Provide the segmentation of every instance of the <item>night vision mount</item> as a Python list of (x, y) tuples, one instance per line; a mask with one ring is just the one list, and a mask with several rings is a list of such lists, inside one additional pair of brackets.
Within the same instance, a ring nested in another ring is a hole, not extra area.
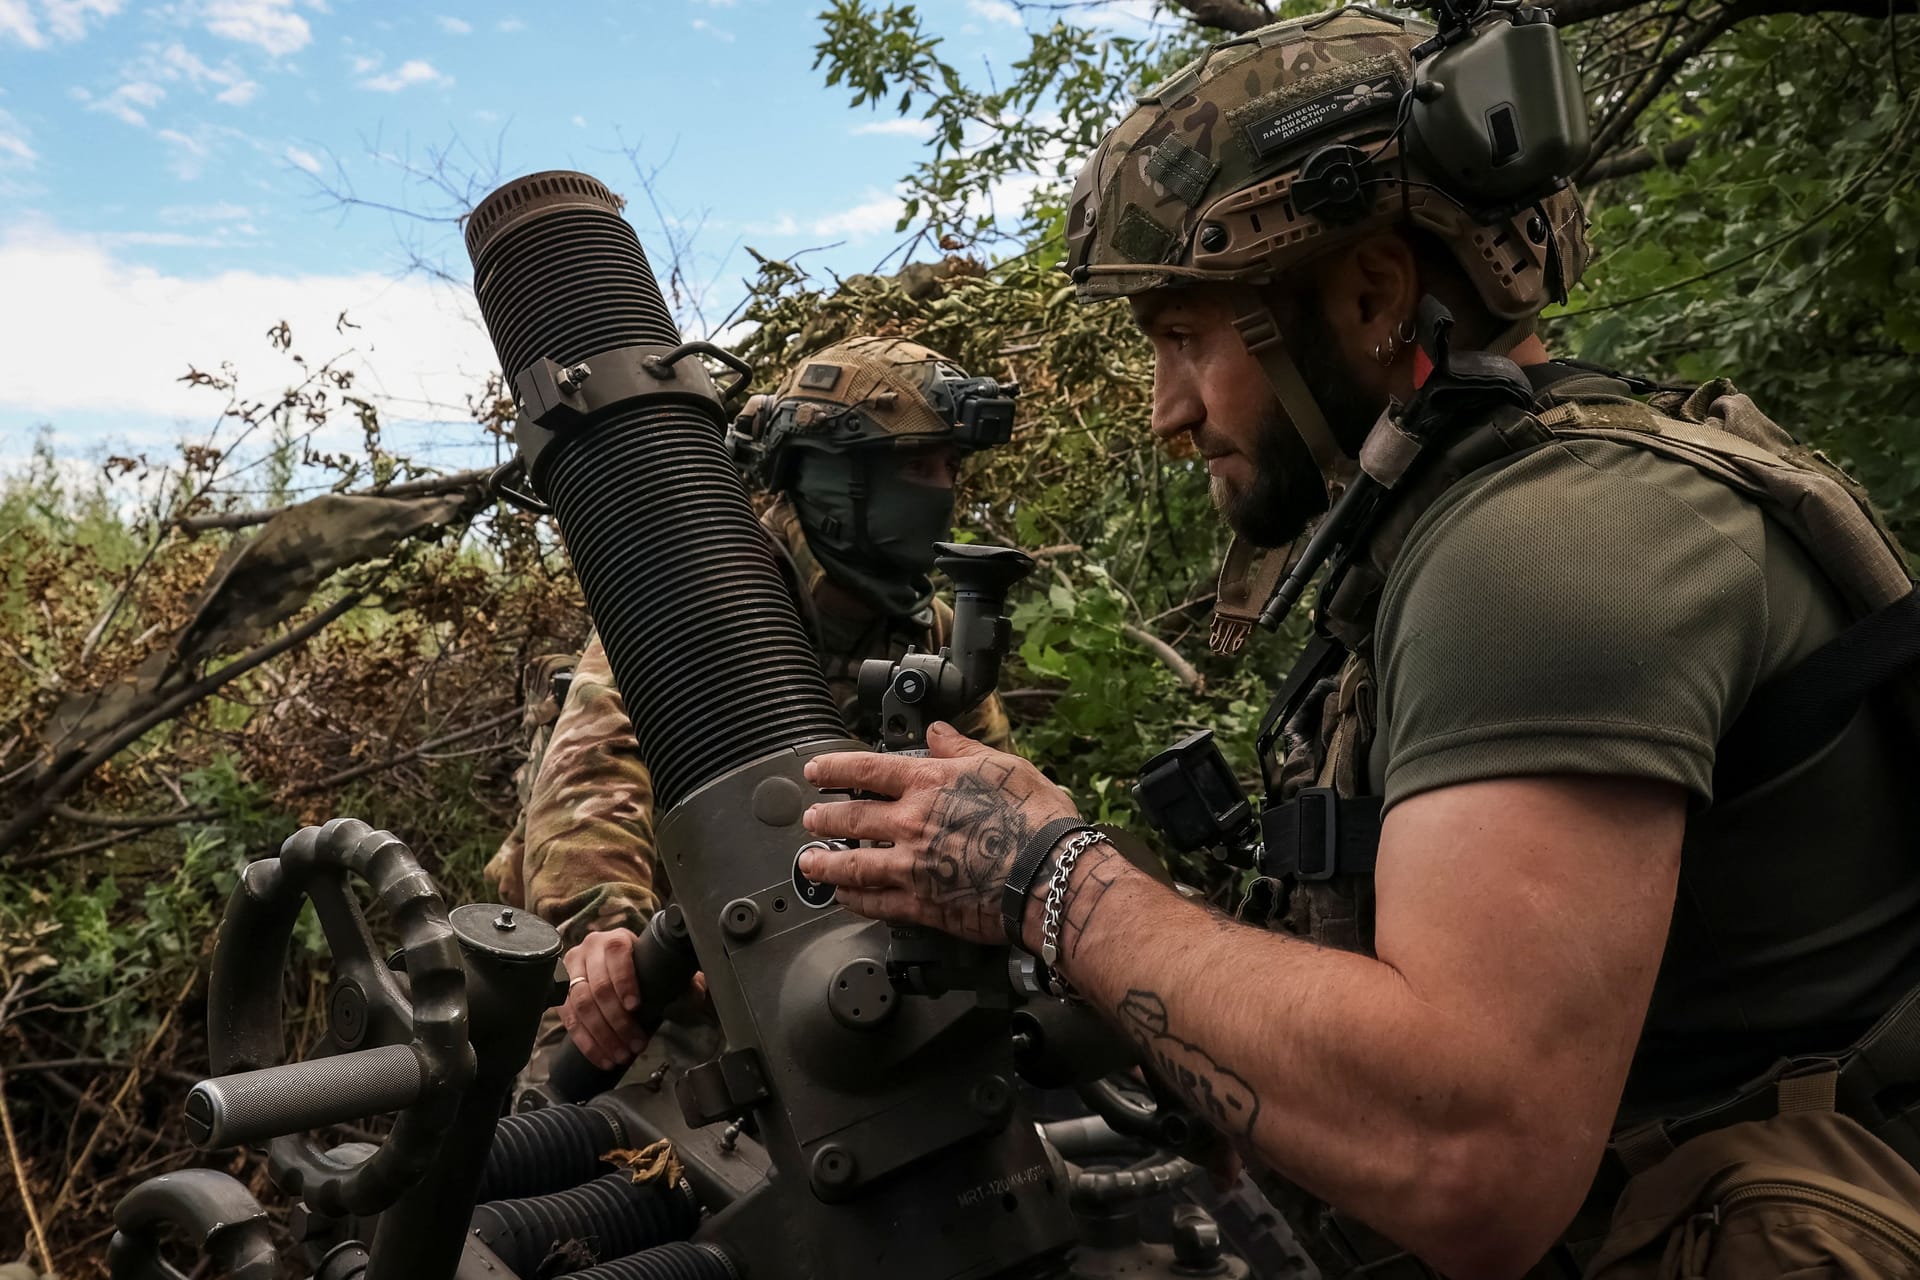
[[(726, 448), (738, 467), (770, 487), (779, 488), (788, 482), (782, 467), (777, 473), (769, 459), (798, 427), (823, 431), (830, 440), (837, 425), (850, 429), (857, 406), (840, 406), (806, 401), (782, 404), (775, 396), (763, 393), (749, 397), (734, 417), (725, 434)], [(966, 454), (1007, 444), (1012, 437), (1019, 384), (985, 377), (936, 377), (926, 393), (933, 409), (951, 426), (953, 443)], [(870, 402), (889, 407), (899, 392), (884, 389)], [(924, 443), (924, 437), (908, 436), (901, 443)]]

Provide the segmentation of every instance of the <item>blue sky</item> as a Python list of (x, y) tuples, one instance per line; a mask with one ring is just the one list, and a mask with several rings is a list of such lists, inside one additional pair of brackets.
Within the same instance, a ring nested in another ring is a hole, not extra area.
[[(0, 0), (0, 353), (0, 471), (19, 461), (36, 426), (51, 422), (57, 450), (74, 459), (113, 449), (156, 449), (207, 430), (221, 402), (176, 381), (186, 368), (232, 360), (255, 392), (276, 391), (288, 372), (261, 336), (283, 318), (310, 359), (342, 356), (396, 420), (445, 421), (493, 361), (464, 289), (406, 268), (414, 255), (464, 273), (467, 264), (451, 226), (338, 204), (326, 188), (426, 212), (446, 211), (448, 198), (403, 169), (429, 169), (443, 153), (455, 175), (580, 167), (637, 198), (632, 146), (679, 226), (689, 227), (709, 324), (737, 301), (751, 246), (776, 257), (833, 243), (804, 261), (844, 272), (869, 268), (896, 245), (894, 185), (926, 143), (915, 123), (852, 107), (812, 69), (820, 0), (681, 0), (395, 4), (357, 0)], [(928, 0), (919, 8), (964, 63), (1003, 66), (1025, 48), (1022, 14), (1004, 0)], [(637, 200), (629, 215), (656, 254), (661, 235)], [(360, 328), (333, 325), (343, 309)]]

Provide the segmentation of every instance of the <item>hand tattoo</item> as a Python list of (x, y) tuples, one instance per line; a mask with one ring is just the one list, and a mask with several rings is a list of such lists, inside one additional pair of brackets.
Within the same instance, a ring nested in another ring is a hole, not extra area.
[(1184, 1095), (1215, 1128), (1228, 1137), (1250, 1137), (1259, 1112), (1260, 1102), (1247, 1080), (1218, 1063), (1202, 1047), (1170, 1034), (1167, 1006), (1156, 992), (1133, 989), (1116, 1009), (1123, 1028), (1148, 1057), (1153, 1070), (1167, 1083)]
[(1015, 769), (1009, 765), (992, 764), (961, 775), (941, 789), (926, 823), (927, 855), (914, 870), (915, 887), (921, 896), (950, 912), (977, 915), (981, 924), (998, 931), (998, 896), (1015, 857), (1033, 833), (1020, 805), (1028, 797), (1016, 794), (1010, 785)]

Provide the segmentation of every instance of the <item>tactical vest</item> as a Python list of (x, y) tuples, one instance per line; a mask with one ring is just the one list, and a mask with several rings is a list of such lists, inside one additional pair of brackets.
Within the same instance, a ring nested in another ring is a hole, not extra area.
[[(1267, 789), (1260, 868), (1241, 906), (1241, 918), (1328, 946), (1370, 955), (1374, 952), (1373, 868), (1381, 827), (1381, 796), (1366, 794), (1366, 768), (1376, 729), (1374, 627), (1382, 591), (1413, 526), (1444, 492), (1466, 476), (1557, 439), (1607, 439), (1681, 462), (1742, 493), (1795, 539), (1830, 583), (1854, 623), (1801, 663), (1758, 689), (1719, 745), (1714, 794), (1733, 797), (1785, 772), (1846, 730), (1864, 694), (1879, 687), (1896, 698), (1909, 722), (1920, 727), (1920, 603), (1903, 554), (1861, 487), (1822, 455), (1796, 441), (1725, 380), (1636, 400), (1625, 381), (1578, 371), (1541, 391), (1530, 411), (1501, 408), (1423, 461), (1355, 554), (1335, 566), (1322, 590), (1316, 637), (1283, 685), (1261, 725), (1259, 748)], [(1424, 1276), (1434, 1273), (1381, 1238), (1284, 1185), (1271, 1190), (1326, 1275)], [(1775, 1087), (1796, 1068), (1785, 1062), (1737, 1097), (1698, 1115), (1651, 1122), (1613, 1137), (1611, 1162), (1623, 1175), (1646, 1167), (1687, 1138), (1727, 1123), (1774, 1114)], [(1833, 1067), (1843, 1081), (1852, 1072), (1863, 1107), (1890, 1082), (1920, 1082), (1920, 997), (1920, 990), (1902, 1001)], [(1911, 1114), (1873, 1115), (1867, 1126), (1920, 1165), (1920, 1131)], [(1575, 1276), (1579, 1266), (1564, 1245), (1534, 1275)]]

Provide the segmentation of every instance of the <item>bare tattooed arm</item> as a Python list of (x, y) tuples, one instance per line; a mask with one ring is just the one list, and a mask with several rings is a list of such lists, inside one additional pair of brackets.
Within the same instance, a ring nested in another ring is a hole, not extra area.
[[(1385, 824), (1376, 875), (1376, 958), (1341, 952), (1234, 924), (1183, 899), (1099, 844), (1082, 856), (1069, 886), (1061, 969), (1086, 998), (1132, 1036), (1150, 1062), (1198, 1109), (1303, 1188), (1371, 1225), (1449, 1275), (1520, 1276), (1573, 1216), (1595, 1170), (1651, 993), (1676, 886), (1685, 801), (1675, 787), (1623, 779), (1542, 777), (1489, 780), (1421, 794), (1394, 807)], [(840, 886), (842, 903), (866, 915), (939, 926), (981, 942), (999, 941), (998, 892), (1017, 842), (1009, 838), (1073, 810), (1036, 769), (937, 726), (925, 761), (855, 753), (816, 757), (807, 773), (816, 786), (858, 788), (898, 799), (815, 805), (805, 821), (816, 833), (891, 843), (811, 859), (807, 873)], [(1038, 946), (1041, 911), (1028, 909), (1025, 939)]]

